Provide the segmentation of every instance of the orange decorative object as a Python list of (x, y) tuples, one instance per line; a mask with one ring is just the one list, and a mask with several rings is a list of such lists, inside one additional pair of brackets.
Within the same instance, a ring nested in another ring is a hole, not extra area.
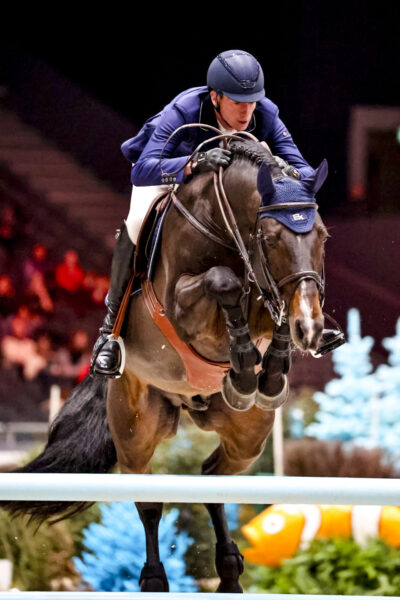
[(361, 545), (365, 544), (369, 538), (380, 538), (395, 547), (400, 548), (400, 507), (388, 506), (312, 505), (290, 505), (282, 504), (269, 507), (241, 528), (242, 532), (253, 546), (242, 551), (246, 560), (259, 564), (272, 567), (280, 565), (284, 559), (292, 557), (299, 548), (307, 548), (314, 538), (353, 537), (355, 541)]

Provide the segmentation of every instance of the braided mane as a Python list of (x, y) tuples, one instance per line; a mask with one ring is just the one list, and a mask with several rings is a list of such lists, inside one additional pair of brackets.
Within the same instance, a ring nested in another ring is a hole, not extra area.
[(233, 161), (238, 160), (245, 160), (259, 167), (264, 162), (269, 166), (273, 180), (282, 176), (282, 171), (269, 149), (259, 143), (253, 141), (248, 139), (243, 139), (243, 141), (233, 140), (229, 142), (228, 147), (233, 153)]

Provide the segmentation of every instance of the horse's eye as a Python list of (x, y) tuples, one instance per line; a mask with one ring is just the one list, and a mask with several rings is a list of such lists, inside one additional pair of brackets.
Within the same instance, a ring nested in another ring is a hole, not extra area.
[(319, 236), (323, 244), (325, 244), (327, 240), (328, 240), (330, 236), (328, 232), (325, 228), (319, 228), (318, 231)]
[(271, 235), (264, 235), (263, 238), (264, 241), (268, 246), (273, 247), (276, 245), (276, 237)]

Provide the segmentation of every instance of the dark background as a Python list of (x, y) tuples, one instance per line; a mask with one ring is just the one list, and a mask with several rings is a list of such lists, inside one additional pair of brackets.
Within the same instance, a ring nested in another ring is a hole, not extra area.
[[(392, 334), (400, 310), (399, 264), (400, 244), (400, 190), (394, 187), (384, 202), (382, 185), (376, 186), (370, 176), (370, 188), (374, 188), (374, 201), (353, 202), (347, 197), (346, 180), (348, 153), (348, 130), (351, 108), (356, 105), (400, 106), (400, 68), (399, 3), (383, 2), (372, 4), (357, 2), (318, 3), (312, 0), (307, 2), (271, 4), (212, 4), (203, 2), (187, 5), (140, 6), (126, 5), (60, 5), (44, 10), (31, 6), (4, 20), (0, 38), (0, 80), (4, 95), (10, 94), (11, 106), (19, 115), (109, 183), (129, 201), (130, 190), (129, 165), (120, 152), (121, 143), (134, 135), (145, 119), (156, 113), (176, 95), (186, 88), (205, 84), (208, 65), (220, 51), (236, 48), (247, 50), (257, 57), (264, 69), (266, 94), (279, 106), (281, 116), (305, 158), (315, 167), (326, 157), (329, 164), (329, 178), (317, 196), (321, 213), (332, 235), (327, 254), (327, 307), (344, 326), (347, 310), (353, 306), (360, 307), (364, 332), (380, 338)], [(369, 166), (377, 163), (386, 143), (384, 176), (396, 174), (400, 162), (400, 147), (394, 132), (384, 132), (385, 140), (370, 139)]]
[(6, 84), (18, 54), (20, 63), (27, 55), (39, 57), (78, 84), (85, 91), (115, 109), (138, 127), (185, 88), (204, 84), (209, 63), (218, 52), (232, 48), (245, 49), (256, 56), (264, 68), (266, 93), (279, 107), (281, 116), (307, 160), (315, 167), (326, 156), (330, 166), (330, 175), (323, 196), (329, 206), (343, 203), (346, 195), (346, 150), (349, 109), (354, 104), (398, 105), (400, 101), (399, 80), (399, 4), (394, 2), (373, 3), (357, 2), (318, 3), (312, 2), (240, 4), (236, 5), (199, 2), (185, 6), (171, 5), (156, 6), (108, 5), (105, 10), (93, 5), (61, 5), (45, 11), (36, 7), (22, 10), (3, 24), (1, 41), (2, 81)]

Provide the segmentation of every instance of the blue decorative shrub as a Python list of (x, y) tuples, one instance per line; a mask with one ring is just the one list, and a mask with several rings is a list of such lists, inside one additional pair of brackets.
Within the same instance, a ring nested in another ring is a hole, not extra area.
[[(82, 558), (74, 558), (75, 568), (81, 573), (83, 580), (90, 584), (93, 589), (99, 591), (133, 592), (140, 591), (139, 579), (142, 568), (146, 560), (145, 541), (145, 533), (136, 508), (133, 502), (116, 502), (109, 505), (104, 504), (100, 505), (102, 520), (100, 524), (92, 523), (84, 532), (83, 544), (90, 552), (82, 552)], [(171, 592), (189, 592), (196, 591), (197, 587), (194, 578), (185, 574), (185, 552), (193, 541), (185, 532), (177, 533), (174, 526), (178, 513), (178, 509), (173, 509), (161, 519), (159, 531), (160, 554), (169, 582)]]
[[(315, 416), (316, 421), (303, 429), (306, 435), (325, 440), (339, 440), (368, 448), (379, 447), (385, 450), (393, 462), (400, 461), (400, 318), (397, 324), (395, 337), (383, 339), (383, 345), (389, 352), (388, 365), (380, 365), (374, 373), (369, 356), (374, 340), (369, 336), (361, 338), (360, 315), (356, 309), (351, 309), (348, 314), (348, 343), (334, 350), (332, 357), (335, 370), (341, 377), (331, 380), (325, 387), (324, 392), (316, 392), (313, 397), (320, 406)], [(301, 416), (293, 410), (291, 416), (293, 434), (297, 436), (301, 426)]]

